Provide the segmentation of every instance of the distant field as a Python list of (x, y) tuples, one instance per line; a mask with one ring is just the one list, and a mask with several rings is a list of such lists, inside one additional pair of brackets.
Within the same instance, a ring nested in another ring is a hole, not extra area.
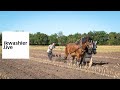
[(120, 46), (98, 46), (97, 51), (100, 52), (120, 52)]
[[(120, 52), (120, 46), (98, 46), (97, 48), (97, 52)], [(30, 49), (36, 49), (43, 50), (47, 50), (48, 46), (30, 46)], [(62, 46), (56, 46), (55, 50), (57, 50), (64, 51), (64, 48), (66, 47)]]
[[(98, 46), (97, 48), (97, 52), (107, 52), (105, 53), (110, 52), (120, 52), (120, 46)], [(30, 50), (34, 50), (32, 49), (36, 50), (34, 49), (39, 50), (47, 50), (48, 46), (30, 46)], [(66, 47), (62, 46), (56, 46), (57, 47), (53, 50), (61, 51), (64, 51), (64, 48)], [(0, 46), (0, 54), (2, 54), (2, 46)]]
[[(48, 46), (30, 46), (30, 49), (36, 49), (43, 50), (47, 50), (48, 48)], [(64, 48), (66, 47), (62, 46), (55, 46), (57, 47), (53, 50), (59, 50), (64, 51)]]

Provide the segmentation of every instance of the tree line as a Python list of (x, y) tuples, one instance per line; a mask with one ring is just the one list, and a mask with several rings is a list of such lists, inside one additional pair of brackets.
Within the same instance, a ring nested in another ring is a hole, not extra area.
[[(98, 42), (98, 45), (120, 45), (120, 33), (112, 32), (108, 33), (104, 31), (90, 31), (87, 33), (82, 33), (84, 34), (78, 33), (73, 34), (67, 35), (69, 36), (64, 35), (62, 31), (60, 31), (60, 32), (49, 35), (39, 32), (35, 33), (30, 33), (29, 38), (30, 36), (30, 45), (48, 45), (54, 42), (56, 43), (56, 45), (64, 46), (65, 45), (68, 43), (73, 43), (82, 38), (82, 37), (89, 36), (94, 40)], [(2, 44), (2, 33), (0, 33), (0, 44)]]

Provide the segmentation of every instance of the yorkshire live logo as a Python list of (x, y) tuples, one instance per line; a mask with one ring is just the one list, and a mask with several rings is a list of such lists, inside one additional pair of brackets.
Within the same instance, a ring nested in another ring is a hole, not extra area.
[(2, 32), (2, 59), (29, 59), (29, 32)]

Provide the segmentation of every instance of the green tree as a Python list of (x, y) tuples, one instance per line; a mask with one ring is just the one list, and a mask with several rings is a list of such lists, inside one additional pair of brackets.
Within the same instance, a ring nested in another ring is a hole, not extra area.
[(57, 44), (58, 44), (58, 38), (57, 40), (58, 37), (56, 33), (55, 34), (51, 34), (48, 38), (49, 38), (49, 44), (53, 43), (53, 42)]
[[(56, 34), (52, 34), (49, 36), (46, 34), (38, 32), (34, 34), (30, 34), (30, 45), (47, 45), (54, 42), (59, 45), (64, 45), (68, 43), (73, 43), (81, 39), (81, 37), (85, 37), (88, 36), (92, 37), (93, 40), (98, 41), (98, 45), (120, 45), (120, 33), (113, 32), (107, 33), (104, 31), (91, 31), (87, 33), (80, 34), (80, 33), (71, 34), (67, 36), (64, 35), (62, 31), (61, 31)], [(0, 43), (2, 43), (2, 33), (0, 33)]]
[(34, 45), (34, 34), (29, 33), (31, 34), (29, 34), (29, 39), (30, 45)]
[(110, 32), (109, 35), (108, 45), (117, 45), (119, 41), (118, 40), (119, 35), (118, 37), (116, 32)]
[(107, 42), (108, 34), (104, 31), (94, 31), (94, 40), (98, 41), (99, 46), (100, 45), (104, 45), (108, 43)]
[(59, 40), (59, 45), (63, 46), (67, 44), (67, 36), (64, 35), (58, 38)]
[(67, 39), (67, 43), (74, 43), (75, 41), (72, 34), (71, 34), (69, 35), (68, 35)]
[(57, 33), (58, 45), (62, 45), (62, 37), (64, 36), (62, 31), (60, 31)]

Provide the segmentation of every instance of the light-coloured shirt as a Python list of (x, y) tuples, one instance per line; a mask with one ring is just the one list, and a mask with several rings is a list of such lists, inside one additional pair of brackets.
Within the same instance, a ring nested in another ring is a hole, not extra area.
[(53, 45), (49, 45), (48, 48), (47, 52), (49, 53), (52, 52), (53, 48), (55, 48), (55, 46)]

